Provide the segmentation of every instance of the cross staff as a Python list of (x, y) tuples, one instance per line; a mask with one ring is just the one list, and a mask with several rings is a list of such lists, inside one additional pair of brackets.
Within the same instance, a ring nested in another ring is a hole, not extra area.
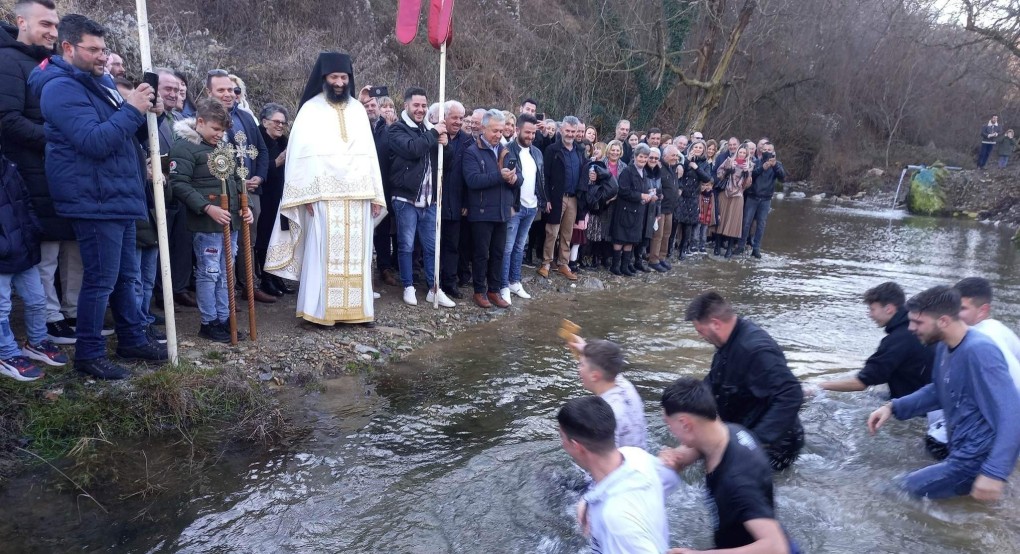
[[(242, 184), (240, 195), (241, 212), (244, 213), (249, 207), (249, 203), (247, 187), (243, 184), (249, 178), (249, 170), (243, 162), (247, 159), (254, 160), (258, 154), (258, 149), (253, 145), (247, 143), (247, 136), (242, 130), (234, 134), (234, 143), (230, 147), (237, 159), (236, 168), (236, 173)], [(249, 332), (252, 341), (257, 340), (257, 333), (255, 311), (252, 251), (250, 233), (250, 226), (243, 222), (241, 231), (242, 237), (242, 245), (244, 249), (244, 258), (246, 282), (246, 292), (248, 307)]]

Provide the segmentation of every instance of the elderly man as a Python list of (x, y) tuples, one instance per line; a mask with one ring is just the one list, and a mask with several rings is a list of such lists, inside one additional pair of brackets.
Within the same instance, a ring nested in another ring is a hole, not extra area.
[[(375, 222), (385, 210), (381, 177), (370, 123), (362, 105), (353, 99), (354, 75), (350, 56), (341, 53), (325, 52), (320, 54), (307, 83), (289, 136), (285, 180), (279, 212), (268, 249), (266, 271), (283, 278), (300, 281), (295, 315), (316, 324), (331, 326), (338, 322), (374, 325), (374, 302), (371, 277), (372, 233)], [(287, 230), (280, 229), (282, 220), (290, 222)]]
[[(79, 245), (84, 268), (76, 332), (75, 369), (99, 379), (123, 379), (129, 371), (107, 359), (103, 322), (108, 303), (112, 305), (118, 339), (117, 355), (125, 359), (160, 362), (167, 359), (166, 347), (148, 339), (144, 331), (140, 303), (135, 287), (140, 277), (136, 254), (136, 220), (147, 218), (145, 188), (135, 135), (144, 125), (146, 113), (162, 107), (153, 88), (143, 83), (123, 99), (104, 69), (110, 52), (105, 43), (106, 28), (80, 15), (72, 14), (60, 19), (59, 32), (61, 55), (55, 55), (34, 70), (28, 81), (33, 93), (40, 97), (47, 143), (46, 168), (56, 214), (69, 219)], [(82, 167), (93, 169), (83, 174)]]
[(631, 124), (629, 120), (621, 119), (617, 124), (615, 128), (615, 140), (619, 140), (623, 146), (623, 155), (621, 159), (624, 163), (629, 164), (631, 163), (632, 155), (632, 147), (627, 140), (628, 137), (631, 131)]
[(461, 103), (455, 100), (448, 100), (445, 105), (445, 120), (449, 141), (444, 150), (443, 196), (441, 219), (440, 262), (440, 287), (449, 297), (459, 299), (463, 297), (458, 288), (458, 269), (461, 256), (470, 256), (469, 252), (460, 250), (462, 226), (462, 219), (467, 213), (463, 175), (463, 159), (465, 150), (474, 143), (473, 137), (463, 129), (465, 109)]
[(549, 146), (544, 153), (546, 177), (545, 236), (543, 264), (537, 271), (540, 276), (548, 279), (556, 241), (559, 237), (558, 272), (570, 281), (575, 281), (579, 278), (568, 268), (571, 236), (578, 212), (578, 199), (587, 189), (589, 174), (585, 170), (586, 162), (583, 149), (575, 141), (584, 129), (579, 120), (573, 116), (568, 116), (563, 119), (560, 134), (560, 140)]

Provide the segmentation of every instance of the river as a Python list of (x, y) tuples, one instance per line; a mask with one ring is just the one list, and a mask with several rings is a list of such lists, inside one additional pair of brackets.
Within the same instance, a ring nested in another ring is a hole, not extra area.
[[(714, 350), (681, 317), (687, 302), (698, 292), (714, 287), (732, 300), (738, 311), (767, 329), (784, 349), (795, 374), (808, 381), (858, 369), (882, 337), (860, 300), (863, 290), (887, 280), (897, 280), (909, 294), (970, 275), (986, 276), (996, 288), (995, 315), (1015, 329), (1020, 318), (1020, 290), (1015, 279), (1018, 257), (1006, 231), (972, 222), (908, 217), (901, 212), (788, 199), (775, 203), (765, 242), (764, 260), (703, 260), (676, 269), (660, 282), (535, 302), (514, 317), (498, 319), (422, 349), (375, 374), (329, 381), (325, 392), (291, 400), (313, 425), (287, 447), (256, 457), (230, 454), (210, 469), (180, 478), (180, 487), (154, 496), (127, 499), (108, 516), (72, 493), (55, 493), (36, 476), (15, 481), (1, 494), (7, 516), (0, 525), (0, 552), (272, 552), (565, 553), (588, 552), (572, 518), (580, 475), (559, 445), (554, 413), (565, 400), (582, 395), (574, 361), (554, 332), (563, 316), (580, 324), (586, 337), (606, 337), (625, 345), (629, 376), (646, 402), (652, 451), (673, 443), (659, 415), (658, 396), (680, 374), (704, 375)], [(906, 498), (889, 485), (895, 476), (931, 463), (922, 446), (922, 422), (892, 422), (875, 437), (868, 436), (864, 419), (883, 401), (882, 390), (856, 394), (831, 393), (807, 402), (802, 414), (808, 440), (799, 462), (776, 478), (778, 517), (805, 552), (936, 553), (1020, 552), (1020, 499), (1014, 484), (998, 506), (983, 506), (964, 498), (933, 503)], [(712, 537), (699, 472), (685, 473), (686, 485), (668, 499), (672, 545), (709, 549)]]

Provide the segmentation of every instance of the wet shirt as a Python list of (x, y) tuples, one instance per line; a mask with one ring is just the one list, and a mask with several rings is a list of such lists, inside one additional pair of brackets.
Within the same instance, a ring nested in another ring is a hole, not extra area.
[(878, 348), (868, 359), (864, 367), (856, 376), (865, 386), (872, 386), (888, 383), (891, 398), (899, 398), (912, 393), (931, 382), (931, 375), (934, 359), (935, 347), (925, 347), (909, 330), (909, 321), (907, 310), (901, 307), (885, 327), (886, 336), (881, 341)]
[(616, 386), (600, 395), (611, 407), (614, 413), (616, 421), (616, 443), (617, 447), (630, 446), (647, 449), (647, 426), (643, 403), (633, 384), (621, 375), (617, 375), (615, 382)]
[(752, 544), (754, 540), (743, 523), (756, 519), (775, 519), (772, 473), (768, 458), (749, 431), (739, 425), (727, 424), (730, 435), (727, 447), (718, 466), (706, 476), (706, 502), (714, 527), (715, 549), (735, 548)]

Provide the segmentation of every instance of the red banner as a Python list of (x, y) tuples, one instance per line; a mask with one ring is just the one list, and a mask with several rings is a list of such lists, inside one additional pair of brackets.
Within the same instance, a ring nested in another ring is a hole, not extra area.
[(454, 0), (430, 0), (430, 9), (428, 19), (428, 39), (434, 48), (440, 49), (442, 44), (446, 42), (448, 46), (452, 40), (453, 35), (452, 22), (452, 12), (454, 4)]
[(415, 38), (417, 34), (421, 11), (422, 0), (398, 0), (398, 8), (396, 24), (396, 37), (398, 41), (405, 45), (411, 43)]

